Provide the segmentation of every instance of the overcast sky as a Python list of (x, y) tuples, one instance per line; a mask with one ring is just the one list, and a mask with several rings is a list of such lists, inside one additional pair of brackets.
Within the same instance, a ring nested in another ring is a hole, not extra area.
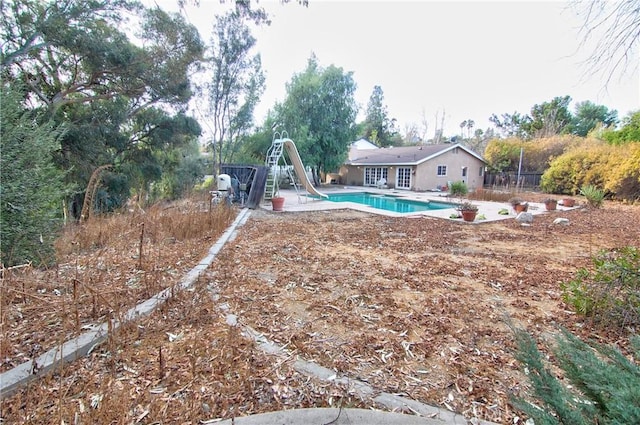
[[(267, 110), (285, 97), (285, 85), (295, 73), (303, 72), (310, 55), (314, 52), (321, 66), (334, 65), (352, 73), (357, 86), (356, 99), (362, 108), (361, 119), (374, 86), (381, 86), (390, 118), (397, 118), (401, 131), (410, 123), (421, 124), (425, 116), (429, 126), (429, 137), (434, 133), (437, 113), (440, 120), (445, 110), (445, 135), (460, 133), (459, 123), (467, 119), (474, 119), (477, 128), (487, 128), (491, 113), (529, 113), (532, 106), (567, 94), (573, 99), (572, 110), (576, 102), (588, 100), (618, 110), (620, 117), (640, 108), (640, 79), (637, 68), (628, 70), (622, 78), (617, 74), (606, 87), (602, 75), (588, 77), (583, 62), (592, 52), (592, 45), (582, 46), (579, 28), (582, 23), (565, 2), (538, 1), (534, 2), (512, 1), (493, 2), (477, 1), (342, 1), (310, 0), (306, 9), (293, 1), (285, 6), (274, 0), (258, 2), (271, 14), (272, 25), (254, 31), (266, 76), (266, 91), (257, 110), (257, 122), (261, 122)], [(186, 9), (188, 20), (199, 28), (203, 40), (209, 42), (214, 15), (222, 10), (219, 0), (200, 0), (200, 6)], [(166, 10), (176, 10), (177, 0), (156, 0)]]

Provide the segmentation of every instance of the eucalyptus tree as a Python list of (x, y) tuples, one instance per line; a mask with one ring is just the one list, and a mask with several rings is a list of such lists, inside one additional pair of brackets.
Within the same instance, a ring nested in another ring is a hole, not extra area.
[(355, 121), (357, 113), (357, 106), (354, 96), (356, 85), (353, 79), (353, 74), (333, 65), (324, 68), (319, 65), (316, 57), (313, 55), (308, 61), (306, 69), (301, 73), (294, 75), (286, 87), (287, 95), (282, 104), (276, 105), (276, 114), (281, 128), (286, 130), (296, 142), (304, 163), (313, 167), (315, 182), (320, 174), (334, 171), (343, 163), (347, 156), (349, 145), (355, 135)]
[(142, 166), (156, 163), (157, 151), (182, 143), (185, 137), (194, 137), (200, 132), (196, 125), (175, 125), (184, 119), (183, 110), (191, 96), (190, 77), (203, 53), (203, 45), (196, 29), (177, 14), (168, 14), (158, 8), (145, 8), (135, 0), (69, 0), (64, 2), (33, 0), (0, 1), (0, 30), (3, 41), (0, 64), (3, 81), (22, 81), (29, 89), (28, 108), (40, 110), (66, 128), (57, 157), (59, 166), (72, 171), (66, 174), (81, 192), (93, 170), (102, 165), (113, 164), (112, 172), (106, 177), (114, 183), (109, 191), (117, 195), (113, 200), (116, 205), (126, 199), (131, 182), (136, 173), (143, 176), (145, 187), (158, 175), (139, 171)]
[[(56, 111), (64, 105), (85, 103), (125, 96), (133, 100), (136, 109), (162, 101), (169, 104), (184, 104), (190, 96), (188, 73), (190, 65), (201, 57), (202, 47), (197, 30), (178, 15), (169, 15), (158, 8), (145, 9), (138, 2), (127, 0), (98, 0), (89, 2), (81, 0), (43, 2), (36, 0), (15, 0), (0, 3), (2, 17), (0, 30), (5, 41), (0, 59), (3, 76), (21, 80), (28, 86), (38, 103)], [(143, 45), (136, 45), (125, 31), (125, 25), (140, 26), (137, 37)]]
[(212, 143), (214, 161), (219, 168), (223, 163), (232, 161), (240, 146), (241, 142), (253, 125), (253, 112), (264, 90), (265, 80), (261, 65), (261, 56), (253, 52), (256, 42), (246, 21), (245, 15), (236, 10), (216, 18), (209, 50), (210, 54), (206, 62), (207, 70), (212, 78), (208, 84), (209, 111), (211, 119)]

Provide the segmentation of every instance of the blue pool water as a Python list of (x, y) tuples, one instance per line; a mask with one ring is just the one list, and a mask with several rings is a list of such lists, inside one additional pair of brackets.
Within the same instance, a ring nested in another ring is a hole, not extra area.
[(330, 194), (327, 200), (334, 202), (351, 202), (366, 205), (378, 209), (400, 213), (409, 213), (432, 210), (454, 208), (453, 204), (440, 202), (424, 202), (409, 200), (393, 196), (385, 195), (381, 195), (364, 192), (352, 193)]

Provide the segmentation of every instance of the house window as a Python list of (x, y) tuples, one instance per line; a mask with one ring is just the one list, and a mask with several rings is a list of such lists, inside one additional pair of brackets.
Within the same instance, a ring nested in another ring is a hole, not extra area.
[(396, 187), (404, 189), (410, 189), (411, 185), (411, 168), (407, 167), (399, 167), (397, 170), (397, 178)]
[(445, 165), (438, 165), (437, 170), (437, 176), (446, 176), (447, 174), (447, 166)]
[(482, 177), (483, 175), (484, 168), (482, 167), (480, 167), (479, 170), (479, 176)]
[(467, 167), (465, 166), (466, 167), (462, 167), (462, 177), (466, 177), (467, 175)]
[(383, 178), (388, 182), (388, 168), (384, 167), (365, 167), (364, 172), (364, 186), (375, 186), (379, 180)]

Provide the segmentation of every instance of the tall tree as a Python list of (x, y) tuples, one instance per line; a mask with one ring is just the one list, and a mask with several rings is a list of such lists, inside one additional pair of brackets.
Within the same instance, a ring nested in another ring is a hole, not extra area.
[(556, 97), (550, 101), (534, 105), (531, 109), (531, 115), (521, 115), (517, 112), (510, 114), (502, 114), (502, 119), (494, 113), (489, 119), (506, 137), (517, 137), (525, 139), (549, 137), (554, 135), (568, 132), (572, 119), (572, 115), (568, 108), (571, 99), (569, 95), (562, 97)]
[[(191, 97), (190, 74), (204, 52), (197, 30), (177, 14), (168, 14), (157, 8), (147, 9), (134, 0), (71, 0), (63, 2), (52, 1), (16, 0), (12, 2), (1, 2), (0, 30), (5, 41), (0, 60), (2, 77), (24, 82), (30, 92), (28, 99), (32, 109), (42, 108), (51, 117), (66, 128), (57, 157), (58, 164), (71, 172), (66, 175), (82, 191), (94, 169), (104, 164), (115, 164), (109, 177), (120, 203), (126, 198), (132, 170), (150, 163), (153, 156), (149, 150), (158, 147), (156, 143), (140, 143), (144, 139), (166, 131), (168, 121), (177, 124), (181, 121), (180, 112)], [(193, 126), (176, 125), (171, 131), (177, 137), (167, 142), (181, 144), (183, 137), (175, 132), (185, 128), (191, 137), (200, 131)], [(128, 35), (127, 18), (135, 21), (138, 31), (134, 40)], [(156, 112), (146, 113), (154, 107)]]
[(384, 103), (384, 94), (382, 88), (376, 84), (369, 99), (366, 111), (366, 115), (364, 125), (364, 137), (373, 143), (379, 146), (384, 147), (392, 145), (397, 134), (395, 127), (395, 120), (389, 118), (387, 107)]
[(575, 113), (570, 125), (570, 133), (585, 137), (589, 134), (588, 133), (599, 125), (606, 127), (614, 126), (618, 123), (617, 110), (609, 110), (605, 105), (597, 105), (590, 101), (585, 101), (583, 102), (578, 102), (575, 107)]
[(460, 136), (462, 140), (464, 137), (464, 129), (466, 128), (467, 124), (467, 120), (465, 120), (461, 122), (459, 126), (460, 126), (461, 130), (461, 133)]
[(302, 73), (294, 75), (292, 79), (287, 85), (287, 95), (283, 103), (276, 107), (279, 123), (295, 140), (305, 163), (313, 167), (315, 179), (320, 174), (336, 170), (346, 159), (349, 145), (355, 134), (355, 120), (357, 113), (357, 106), (354, 96), (356, 86), (351, 72), (346, 72), (334, 65), (324, 68), (319, 65), (316, 57), (312, 56), (308, 61), (307, 67)]
[(517, 112), (512, 113), (514, 114), (504, 113), (499, 117), (494, 113), (488, 120), (493, 123), (503, 136), (510, 137), (528, 138), (529, 136), (528, 129), (532, 119), (527, 115), (522, 115)]
[(467, 130), (467, 138), (470, 139), (471, 137), (471, 131), (475, 125), (475, 121), (471, 119), (468, 119), (467, 122), (466, 126)]
[[(200, 59), (203, 49), (197, 30), (178, 15), (169, 15), (159, 9), (144, 9), (136, 2), (124, 0), (113, 1), (99, 0), (89, 2), (78, 0), (45, 3), (31, 0), (16, 0), (9, 6), (7, 2), (0, 3), (3, 14), (0, 28), (3, 38), (7, 39), (1, 58), (2, 69), (5, 75), (25, 82), (39, 102), (54, 110), (68, 104), (88, 103), (123, 96), (133, 99), (137, 108), (162, 101), (177, 105), (183, 104), (190, 98), (189, 70), (192, 63)], [(134, 45), (122, 28), (127, 22), (126, 16), (138, 16), (141, 22), (138, 36), (145, 47)]]
[(209, 97), (209, 111), (212, 119), (213, 155), (218, 168), (225, 162), (229, 162), (239, 148), (239, 142), (247, 133), (253, 124), (253, 112), (264, 89), (265, 78), (261, 68), (261, 59), (259, 54), (252, 54), (256, 41), (242, 15), (235, 10), (216, 18), (210, 49), (211, 54), (207, 62), (212, 78), (208, 85)]
[(525, 128), (530, 137), (541, 138), (563, 133), (571, 123), (572, 117), (569, 107), (571, 100), (570, 96), (554, 97), (551, 101), (534, 105), (531, 110), (531, 122), (526, 125)]

